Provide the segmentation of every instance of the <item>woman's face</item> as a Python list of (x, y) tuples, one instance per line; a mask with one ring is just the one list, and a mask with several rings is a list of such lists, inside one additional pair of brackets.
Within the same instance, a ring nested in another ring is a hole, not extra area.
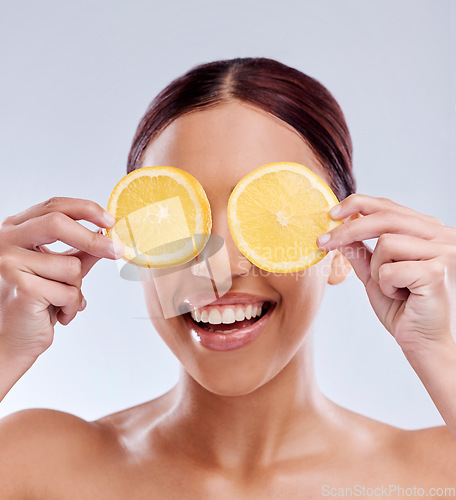
[(240, 395), (249, 393), (269, 381), (291, 361), (308, 334), (321, 302), (326, 284), (334, 282), (334, 267), (341, 254), (333, 251), (313, 267), (299, 273), (275, 274), (261, 270), (249, 262), (236, 247), (230, 232), (227, 217), (227, 207), (229, 196), (238, 181), (254, 169), (267, 163), (283, 161), (298, 162), (310, 168), (328, 183), (328, 178), (305, 142), (291, 126), (266, 112), (249, 104), (230, 100), (209, 109), (189, 113), (176, 119), (151, 142), (142, 155), (140, 167), (163, 165), (177, 167), (193, 175), (202, 185), (209, 199), (212, 215), (212, 234), (221, 236), (224, 240), (230, 264), (232, 285), (229, 292), (242, 292), (267, 298), (275, 304), (263, 330), (257, 338), (239, 348), (225, 351), (212, 350), (201, 344), (190, 331), (183, 314), (168, 319), (160, 318), (156, 289), (153, 281), (144, 281), (143, 285), (147, 307), (155, 328), (186, 370), (197, 382), (210, 391), (222, 395)]

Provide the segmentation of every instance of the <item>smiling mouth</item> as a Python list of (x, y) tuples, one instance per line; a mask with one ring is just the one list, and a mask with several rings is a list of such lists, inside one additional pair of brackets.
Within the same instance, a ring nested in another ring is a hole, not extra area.
[(197, 321), (192, 317), (190, 312), (185, 314), (189, 319), (200, 328), (210, 332), (226, 334), (232, 333), (246, 328), (255, 323), (265, 316), (270, 308), (276, 304), (268, 301), (262, 304), (261, 313), (259, 316), (253, 317), (249, 319), (244, 319), (240, 321), (235, 321), (231, 323), (226, 324), (222, 323), (217, 324), (213, 324), (207, 321)]

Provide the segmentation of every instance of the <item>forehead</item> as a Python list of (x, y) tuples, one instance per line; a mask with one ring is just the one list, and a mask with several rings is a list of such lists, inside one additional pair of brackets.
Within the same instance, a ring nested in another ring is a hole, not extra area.
[(261, 109), (249, 104), (238, 101), (229, 101), (204, 110), (191, 112), (176, 119), (155, 138), (150, 143), (142, 154), (140, 166), (164, 165), (178, 167), (188, 172), (198, 179), (205, 189), (210, 189), (214, 184), (221, 188), (221, 182), (231, 190), (240, 179), (259, 166), (272, 162), (285, 161), (297, 162), (306, 166), (326, 180), (326, 175), (310, 148), (296, 130), (285, 122)]

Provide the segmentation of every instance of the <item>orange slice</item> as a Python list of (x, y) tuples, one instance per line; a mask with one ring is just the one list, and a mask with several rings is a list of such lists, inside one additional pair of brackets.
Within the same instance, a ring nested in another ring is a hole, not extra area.
[(152, 268), (163, 268), (181, 265), (195, 258), (203, 249), (209, 238), (212, 225), (210, 204), (203, 188), (196, 178), (184, 171), (175, 167), (165, 166), (141, 167), (124, 176), (116, 185), (109, 199), (107, 211), (117, 219), (114, 226), (106, 229), (107, 235), (125, 246), (124, 260), (140, 266)]
[(275, 162), (260, 167), (254, 170), (238, 182), (231, 194), (228, 203), (228, 220), (231, 233), (235, 243), (243, 255), (256, 266), (264, 270), (277, 273), (288, 273), (303, 270), (319, 262), (328, 252), (318, 248), (316, 244), (317, 237), (343, 222), (331, 220), (328, 211), (339, 202), (329, 186), (313, 171), (301, 164), (292, 162)]

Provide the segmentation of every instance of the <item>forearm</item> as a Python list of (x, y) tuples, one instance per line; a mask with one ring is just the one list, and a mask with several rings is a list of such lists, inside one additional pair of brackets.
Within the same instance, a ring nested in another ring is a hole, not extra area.
[(438, 344), (429, 349), (415, 350), (412, 352), (403, 351), (406, 357), (422, 382), (456, 441), (456, 343), (451, 339), (445, 344)]
[(31, 358), (18, 355), (15, 354), (0, 342), (0, 403), (15, 384), (33, 364), (37, 358)]

